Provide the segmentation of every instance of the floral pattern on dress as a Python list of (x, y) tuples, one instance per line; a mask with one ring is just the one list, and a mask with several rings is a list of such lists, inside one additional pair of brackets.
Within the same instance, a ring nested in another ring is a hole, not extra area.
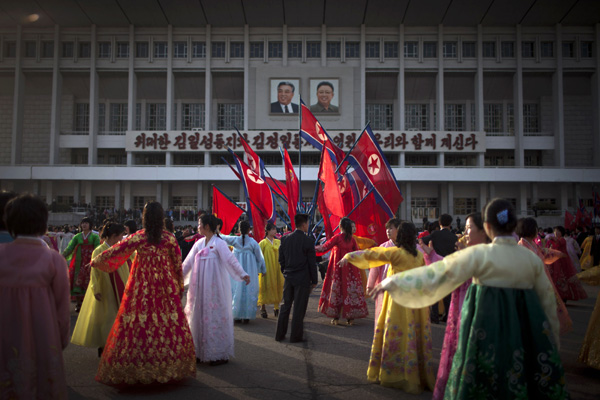
[(109, 384), (163, 383), (173, 380), (178, 380), (195, 375), (195, 358), (191, 333), (183, 312), (180, 296), (183, 289), (183, 280), (179, 247), (173, 235), (163, 230), (159, 245), (149, 243), (143, 230), (120, 242), (93, 259), (92, 266), (106, 272), (112, 272), (126, 262), (133, 252), (137, 252), (117, 317), (109, 335), (98, 369), (96, 380)]
[(367, 305), (365, 300), (362, 277), (358, 269), (354, 266), (349, 264), (344, 267), (339, 267), (336, 263), (348, 253), (359, 249), (354, 239), (347, 241), (344, 240), (344, 234), (338, 234), (328, 241), (323, 245), (324, 251), (332, 250), (319, 302), (318, 311), (331, 318), (337, 318), (354, 319), (363, 318), (368, 315)]

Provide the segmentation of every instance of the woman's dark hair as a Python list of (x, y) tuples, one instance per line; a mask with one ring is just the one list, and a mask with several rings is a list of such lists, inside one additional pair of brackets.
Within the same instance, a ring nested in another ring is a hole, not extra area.
[(270, 222), (266, 224), (265, 231), (265, 237), (267, 236), (269, 231), (275, 228), (276, 228), (275, 224), (274, 224)]
[(89, 225), (89, 229), (92, 230), (93, 226), (93, 221), (92, 219), (88, 217), (84, 217), (81, 221), (79, 225), (81, 227), (82, 224), (87, 222)]
[(39, 236), (45, 234), (47, 229), (48, 212), (47, 205), (38, 197), (28, 193), (16, 197), (8, 201), (4, 210), (4, 221), (9, 233), (15, 238), (21, 235)]
[(415, 256), (417, 255), (416, 240), (418, 232), (414, 224), (408, 221), (405, 221), (400, 224), (397, 236), (397, 247), (403, 248), (412, 255)]
[(554, 229), (559, 231), (561, 232), (561, 236), (563, 236), (564, 237), (566, 233), (565, 228), (562, 226), (555, 226)]
[(502, 235), (509, 235), (513, 233), (517, 223), (517, 218), (512, 204), (507, 200), (499, 198), (494, 198), (486, 206), (484, 212), (485, 222), (489, 223), (497, 234)]
[(204, 213), (200, 218), (200, 223), (204, 226), (208, 225), (212, 233), (216, 232), (217, 227), (217, 223), (216, 219), (213, 215)]
[(171, 233), (174, 231), (174, 224), (172, 220), (170, 218), (166, 217), (164, 219), (164, 225), (166, 230)]
[(219, 230), (219, 232), (221, 228), (222, 230), (223, 224), (223, 220), (217, 217), (215, 217), (216, 219), (216, 223), (217, 227)]
[(102, 228), (100, 232), (100, 237), (106, 239), (111, 237), (114, 235), (122, 235), (125, 231), (125, 227), (121, 224), (110, 221), (107, 221)]
[(240, 231), (242, 238), (242, 246), (244, 246), (245, 242), (245, 237), (248, 233), (250, 229), (250, 223), (247, 221), (242, 221), (240, 224)]
[(350, 218), (345, 217), (341, 219), (340, 223), (340, 227), (344, 234), (344, 240), (349, 242), (352, 238), (352, 226), (353, 222)]
[(137, 232), (137, 223), (132, 219), (131, 219), (124, 222), (124, 225), (128, 227), (129, 229), (130, 234), (133, 234)]
[(481, 212), (477, 212), (469, 214), (466, 218), (465, 222), (470, 218), (473, 224), (480, 230), (484, 230), (483, 221), (482, 215)]
[(164, 226), (164, 211), (160, 203), (154, 201), (147, 202), (143, 210), (142, 223), (149, 243), (155, 244), (159, 244), (161, 239), (162, 233)]
[(388, 228), (392, 227), (397, 228), (400, 226), (401, 222), (398, 218), (391, 218), (386, 222), (385, 227)]
[(527, 218), (522, 218), (518, 220), (516, 229), (516, 233), (519, 237), (524, 238), (531, 238), (536, 236), (538, 232), (538, 227), (537, 222), (534, 218), (530, 217), (525, 217)]

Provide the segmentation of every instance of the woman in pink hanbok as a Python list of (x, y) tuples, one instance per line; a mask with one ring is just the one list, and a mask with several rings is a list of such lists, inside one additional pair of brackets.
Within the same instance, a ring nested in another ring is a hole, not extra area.
[(200, 217), (199, 224), (199, 233), (204, 236), (196, 242), (187, 256), (183, 264), (183, 274), (186, 282), (189, 286), (186, 305), (184, 311), (191, 329), (196, 354), (197, 362), (209, 362), (211, 366), (221, 365), (227, 363), (230, 357), (234, 356), (233, 318), (232, 313), (232, 293), (230, 277), (237, 281), (245, 281), (247, 286), (250, 282), (250, 277), (244, 270), (226, 244), (217, 233), (217, 222), (214, 216), (209, 214), (205, 214)]
[(559, 293), (550, 273), (548, 266), (554, 263), (561, 258), (566, 257), (566, 255), (557, 250), (550, 249), (541, 247), (535, 242), (537, 226), (537, 222), (534, 218), (528, 217), (518, 221), (516, 232), (520, 237), (518, 244), (532, 251), (541, 259), (544, 264), (546, 273), (554, 289), (556, 299), (557, 315), (559, 322), (560, 334), (563, 335), (569, 332), (572, 327), (572, 322), (565, 305)]
[(577, 272), (571, 261), (570, 257), (568, 257), (567, 244), (565, 238), (565, 228), (557, 225), (554, 229), (554, 237), (546, 241), (546, 247), (559, 251), (566, 256), (560, 258), (553, 263), (549, 265), (550, 274), (563, 302), (569, 300), (575, 301), (585, 299), (588, 297), (580, 281), (576, 276)]
[[(370, 292), (374, 287), (387, 277), (387, 273), (389, 268), (389, 264), (369, 269), (368, 279), (366, 289), (366, 293)], [(400, 224), (400, 220), (396, 218), (392, 218), (386, 222), (386, 233), (389, 240), (379, 246), (384, 248), (397, 247), (395, 242)], [(375, 304), (375, 312), (374, 321), (376, 327), (378, 319), (381, 310), (384, 294), (380, 293), (374, 298)]]
[[(452, 364), (457, 347), (460, 330), (461, 312), (464, 300), (468, 289), (471, 284), (471, 278), (452, 292), (441, 356), (433, 395), (432, 399), (443, 399)], [(472, 246), (483, 243), (488, 243), (489, 239), (486, 234), (484, 229), (482, 216), (480, 212), (476, 212), (467, 216), (465, 226), (466, 242), (466, 246)]]
[(45, 234), (48, 215), (47, 207), (41, 199), (28, 195), (23, 195), (10, 201), (6, 207), (5, 219), (8, 230), (16, 240), (0, 246), (0, 341), (0, 399), (66, 399), (68, 395), (62, 351), (68, 345), (70, 320), (69, 281), (66, 262), (57, 251), (51, 250), (40, 237)]

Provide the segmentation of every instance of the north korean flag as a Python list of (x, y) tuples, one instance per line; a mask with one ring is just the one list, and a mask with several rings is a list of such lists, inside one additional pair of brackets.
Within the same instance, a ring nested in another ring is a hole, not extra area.
[(365, 129), (361, 134), (348, 156), (348, 160), (369, 190), (373, 189), (374, 196), (377, 202), (384, 210), (390, 218), (394, 216), (403, 199), (399, 186), (391, 168), (380, 147), (369, 125)]

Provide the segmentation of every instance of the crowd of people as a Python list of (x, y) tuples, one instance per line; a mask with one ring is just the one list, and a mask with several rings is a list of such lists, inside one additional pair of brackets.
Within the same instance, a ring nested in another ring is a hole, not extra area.
[[(369, 315), (367, 299), (375, 300), (374, 328), (367, 380), (413, 393), (432, 390), (434, 398), (568, 398), (568, 393), (559, 353), (560, 337), (573, 326), (565, 303), (588, 297), (580, 281), (600, 285), (600, 226), (588, 235), (582, 228), (572, 234), (559, 225), (548, 231), (538, 228), (535, 218), (517, 218), (511, 203), (495, 198), (481, 212), (467, 216), (464, 233), (452, 229), (452, 216), (445, 214), (420, 232), (412, 222), (391, 218), (386, 224), (388, 241), (380, 244), (355, 235), (356, 229), (349, 217), (340, 219), (339, 233), (318, 245), (309, 233), (309, 215), (295, 215), (296, 231), (279, 234), (275, 225), (268, 222), (264, 232), (252, 232), (250, 222), (241, 220), (234, 234), (220, 234), (221, 220), (201, 211), (196, 231), (187, 226), (177, 231), (169, 214), (156, 202), (148, 202), (143, 210), (140, 231), (134, 219), (124, 223), (109, 218), (97, 227), (92, 219), (85, 216), (77, 228), (57, 229), (47, 227), (48, 208), (40, 199), (32, 195), (1, 192), (0, 197), (0, 257), (5, 260), (0, 269), (0, 300), (4, 306), (0, 321), (0, 375), (5, 377), (0, 392), (2, 398), (64, 398), (67, 391), (61, 350), (71, 343), (98, 349), (100, 359), (96, 380), (111, 385), (177, 381), (195, 375), (196, 363), (225, 364), (234, 356), (234, 323), (250, 324), (256, 317), (268, 318), (271, 305), (277, 322), (275, 341), (285, 341), (291, 318), (290, 343), (306, 341), (303, 325), (310, 294), (318, 283), (317, 259), (325, 256), (318, 310), (335, 326), (344, 321), (349, 327)], [(595, 307), (578, 360), (600, 370), (600, 306)], [(431, 324), (446, 323), (442, 355), (433, 355)], [(79, 316), (69, 338), (70, 302)], [(436, 377), (434, 357), (441, 357)]]

